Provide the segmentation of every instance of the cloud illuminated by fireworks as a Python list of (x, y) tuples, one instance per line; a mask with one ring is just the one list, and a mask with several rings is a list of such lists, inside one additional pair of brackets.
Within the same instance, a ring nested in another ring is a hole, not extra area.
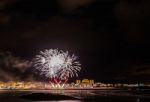
[(49, 78), (54, 78), (65, 79), (71, 77), (78, 76), (78, 73), (81, 69), (81, 64), (77, 60), (77, 56), (73, 55), (69, 55), (68, 51), (65, 52), (61, 50), (60, 51), (56, 49), (51, 49), (49, 50), (41, 51), (39, 55), (37, 55), (34, 62), (35, 62), (34, 65), (35, 69), (37, 69), (40, 73), (40, 75), (44, 75)]
[[(29, 74), (29, 69), (32, 67), (32, 63), (29, 61), (21, 58), (17, 56), (15, 56), (10, 52), (0, 52), (0, 81), (21, 81), (19, 80), (24, 81), (26, 80), (30, 81), (35, 79), (31, 76), (33, 76), (30, 72)], [(27, 72), (28, 74), (26, 74)]]

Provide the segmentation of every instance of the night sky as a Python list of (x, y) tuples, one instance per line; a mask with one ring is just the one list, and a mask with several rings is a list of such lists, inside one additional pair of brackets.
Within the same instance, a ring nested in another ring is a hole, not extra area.
[[(40, 1), (34, 0), (0, 0), (0, 50), (3, 55), (8, 56), (12, 56), (5, 52), (11, 52), (13, 56), (19, 57), (19, 60), (30, 60), (41, 50), (55, 48), (73, 53), (79, 56), (79, 60), (82, 64), (82, 69), (79, 75), (79, 79), (87, 78), (91, 79), (95, 79), (96, 81), (109, 82), (150, 82), (149, 78), (150, 78), (150, 35), (149, 37), (150, 29), (149, 31), (150, 23), (150, 0), (44, 0)], [(4, 56), (0, 60), (0, 80), (4, 81), (15, 80), (22, 80), (33, 78), (30, 68), (24, 68), (27, 66), (21, 66), (18, 68), (15, 66), (8, 66), (3, 63)]]

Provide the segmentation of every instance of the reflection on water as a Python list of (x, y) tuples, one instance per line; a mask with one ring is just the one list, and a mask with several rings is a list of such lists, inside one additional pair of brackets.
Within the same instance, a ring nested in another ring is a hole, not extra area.
[(57, 101), (60, 102), (82, 102), (78, 100), (63, 100), (61, 101)]
[(24, 99), (19, 96), (30, 94), (33, 93), (41, 93), (62, 95), (68, 96), (76, 98), (75, 100), (62, 100), (52, 101), (53, 100), (45, 101), (35, 101), (34, 102), (87, 102), (87, 101), (94, 102), (150, 102), (150, 96), (148, 95), (139, 95), (131, 92), (114, 90), (113, 91), (111, 90), (39, 90), (25, 91), (8, 91), (4, 90), (3, 92), (1, 89), (0, 94), (0, 102), (33, 102), (30, 100)]
[(58, 94), (65, 94), (65, 91), (63, 90), (51, 90), (47, 93), (51, 92), (49, 93)]
[(60, 101), (35, 101), (38, 102), (83, 102), (79, 100), (62, 100)]
[(139, 99), (138, 97), (136, 102), (140, 102), (140, 97)]

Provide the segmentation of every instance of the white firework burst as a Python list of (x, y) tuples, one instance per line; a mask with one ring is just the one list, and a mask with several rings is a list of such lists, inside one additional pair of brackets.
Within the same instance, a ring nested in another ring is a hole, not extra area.
[(39, 70), (40, 74), (43, 75), (44, 75), (49, 78), (54, 78), (65, 79), (71, 77), (78, 76), (78, 73), (81, 69), (81, 65), (79, 61), (77, 61), (77, 56), (73, 55), (69, 55), (68, 51), (65, 52), (61, 50), (60, 51), (56, 49), (51, 49), (49, 50), (41, 51), (39, 55), (37, 55), (34, 62), (36, 63), (34, 65), (35, 69)]

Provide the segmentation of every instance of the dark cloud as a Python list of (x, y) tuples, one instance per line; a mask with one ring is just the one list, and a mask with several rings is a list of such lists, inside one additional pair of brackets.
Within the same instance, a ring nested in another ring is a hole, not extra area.
[(12, 54), (8, 52), (6, 53), (1, 52), (0, 55), (0, 74), (1, 72), (0, 76), (0, 80), (5, 81), (18, 81), (23, 80), (21, 81), (25, 80), (29, 80), (30, 75), (31, 76), (28, 72), (28, 74), (27, 77), (25, 73), (29, 70), (31, 70), (31, 67), (32, 63), (26, 60), (24, 60), (18, 57), (13, 56)]
[(87, 6), (91, 4), (91, 3), (97, 1), (95, 0), (57, 0), (58, 2), (61, 6), (65, 12), (69, 12), (80, 7)]
[(150, 8), (149, 6), (150, 2), (149, 0), (137, 0), (139, 1), (133, 0), (120, 0), (120, 3), (117, 4), (116, 9), (116, 13), (119, 18), (121, 24), (120, 24), (121, 29), (125, 32), (126, 35), (127, 33), (127, 40), (131, 42), (144, 42), (146, 43), (148, 41), (147, 36), (149, 39), (149, 27), (150, 21), (149, 23), (150, 19), (149, 21), (150, 13), (149, 14)]
[(124, 82), (128, 83), (131, 82), (136, 83), (140, 83), (144, 82), (145, 83), (149, 83), (149, 80), (148, 82), (150, 75), (150, 65), (148, 64), (149, 65), (143, 64), (145, 65), (139, 65), (129, 66), (129, 69), (128, 70), (124, 70), (124, 72), (122, 72), (117, 78), (116, 76), (116, 80), (120, 80), (120, 82)]

